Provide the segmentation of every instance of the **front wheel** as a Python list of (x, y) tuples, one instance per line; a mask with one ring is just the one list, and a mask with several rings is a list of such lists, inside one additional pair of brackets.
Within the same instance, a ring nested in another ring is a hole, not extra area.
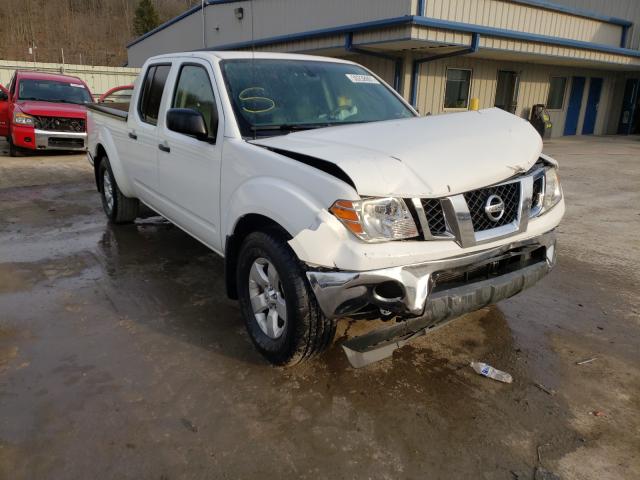
[(335, 322), (324, 317), (311, 290), (300, 263), (281, 233), (275, 230), (266, 232), (254, 232), (245, 239), (239, 254), (236, 278), (241, 310), (249, 335), (257, 349), (265, 358), (275, 365), (288, 366), (296, 364), (320, 353), (329, 346), (335, 334)]
[(20, 150), (13, 142), (11, 135), (8, 136), (9, 149), (9, 153), (10, 157), (16, 157), (20, 156), (21, 151)]
[(103, 209), (110, 222), (118, 224), (132, 222), (138, 215), (139, 207), (139, 203), (138, 199), (126, 197), (120, 190), (113, 175), (108, 157), (104, 157), (100, 163), (98, 173), (99, 189), (101, 194)]

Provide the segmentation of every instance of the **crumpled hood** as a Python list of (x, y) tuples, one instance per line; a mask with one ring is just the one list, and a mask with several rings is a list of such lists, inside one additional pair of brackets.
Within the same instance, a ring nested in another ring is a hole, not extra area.
[(56, 103), (39, 101), (21, 100), (16, 103), (17, 105), (22, 112), (26, 114), (33, 115), (53, 117), (76, 118), (86, 118), (86, 108), (84, 105), (80, 105), (64, 103)]
[(543, 142), (533, 127), (525, 120), (496, 108), (484, 110), (317, 129), (250, 141), (257, 145), (297, 153), (331, 162), (340, 167), (353, 181), (359, 194), (365, 196), (387, 196), (420, 197), (452, 195), (496, 183), (528, 170), (540, 157)]

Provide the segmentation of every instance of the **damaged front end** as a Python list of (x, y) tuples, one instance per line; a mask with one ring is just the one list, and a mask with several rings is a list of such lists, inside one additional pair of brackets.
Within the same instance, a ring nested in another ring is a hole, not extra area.
[(330, 318), (396, 318), (399, 322), (391, 326), (348, 340), (343, 347), (352, 365), (357, 368), (384, 358), (408, 341), (429, 331), (455, 318), (512, 296), (531, 286), (547, 274), (555, 264), (555, 233), (552, 231), (538, 237), (452, 258), (411, 265), (360, 272), (332, 271), (308, 271), (307, 276), (323, 313)]

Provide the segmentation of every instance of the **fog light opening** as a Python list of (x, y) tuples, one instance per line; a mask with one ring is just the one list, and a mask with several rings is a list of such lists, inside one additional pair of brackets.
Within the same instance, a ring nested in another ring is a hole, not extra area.
[(405, 293), (403, 288), (398, 282), (394, 281), (387, 281), (375, 286), (373, 290), (374, 296), (379, 300), (385, 302), (391, 302), (400, 300), (404, 297)]

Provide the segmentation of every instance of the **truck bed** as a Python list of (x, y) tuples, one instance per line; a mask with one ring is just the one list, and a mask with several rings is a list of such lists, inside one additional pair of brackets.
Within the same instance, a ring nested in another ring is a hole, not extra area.
[(129, 103), (112, 103), (108, 104), (96, 103), (91, 103), (86, 105), (89, 110), (114, 117), (121, 120), (126, 122), (128, 118)]

